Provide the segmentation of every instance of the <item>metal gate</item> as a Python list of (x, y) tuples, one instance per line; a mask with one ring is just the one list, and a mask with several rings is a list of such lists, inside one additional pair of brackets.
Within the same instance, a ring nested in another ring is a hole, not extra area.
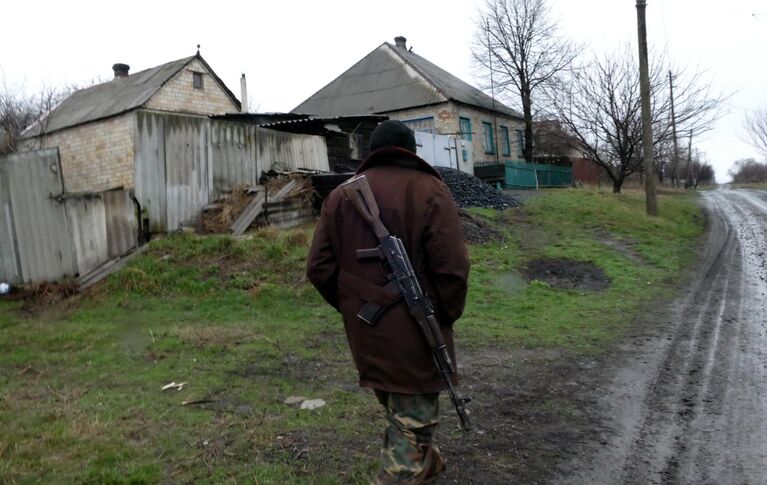
[(425, 132), (415, 131), (417, 155), (433, 166), (446, 167), (473, 174), (474, 170), (472, 155), (472, 147), (471, 142), (467, 140), (463, 140), (447, 135), (434, 134)]
[(65, 205), (58, 148), (39, 151), (14, 154), (0, 160), (0, 279), (12, 282), (33, 282), (58, 279), (63, 276), (74, 276), (77, 271), (76, 258)]

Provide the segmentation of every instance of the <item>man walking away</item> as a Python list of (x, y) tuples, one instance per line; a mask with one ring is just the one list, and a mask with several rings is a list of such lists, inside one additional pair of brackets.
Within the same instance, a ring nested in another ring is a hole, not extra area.
[[(358, 370), (360, 386), (372, 389), (385, 409), (387, 422), (381, 459), (381, 469), (374, 484), (412, 484), (433, 483), (435, 478), (446, 466), (432, 440), (439, 416), (438, 398), (445, 385), (436, 367), (426, 341), (398, 293), (390, 288), (380, 261), (374, 258), (358, 259), (356, 250), (376, 247), (378, 242), (373, 232), (339, 188), (329, 195), (323, 206), (308, 258), (307, 276), (326, 301), (341, 313), (353, 358)], [(392, 234), (402, 239), (422, 288), (433, 304), (451, 358), (455, 361), (452, 324), (462, 315), (466, 296), (469, 263), (459, 216), (449, 190), (436, 171), (416, 154), (415, 136), (411, 130), (399, 121), (385, 121), (374, 130), (371, 140), (371, 153), (356, 172), (365, 174), (380, 210), (381, 221)], [(372, 325), (363, 322), (357, 315), (366, 304), (386, 309)]]

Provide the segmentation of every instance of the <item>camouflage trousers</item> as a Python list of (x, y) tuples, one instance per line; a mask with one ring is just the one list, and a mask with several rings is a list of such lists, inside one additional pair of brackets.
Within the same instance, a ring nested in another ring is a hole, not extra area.
[(413, 485), (434, 483), (436, 476), (445, 469), (445, 464), (437, 448), (431, 441), (439, 419), (439, 393), (415, 395), (393, 393), (376, 390), (375, 393), (379, 401), (386, 409), (387, 426), (385, 430), (383, 447), (381, 454), (381, 469), (372, 483), (376, 485), (388, 485), (392, 484)]

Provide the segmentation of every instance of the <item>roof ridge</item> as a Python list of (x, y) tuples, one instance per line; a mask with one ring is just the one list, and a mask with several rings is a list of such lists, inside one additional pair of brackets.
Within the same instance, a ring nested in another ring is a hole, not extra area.
[[(451, 99), (435, 82), (435, 81), (411, 61), (399, 52), (399, 48), (393, 45), (388, 42), (383, 43), (389, 47), (390, 51), (391, 50), (401, 59), (409, 66), (415, 71), (434, 89), (441, 95), (448, 100)], [(413, 53), (408, 51), (408, 53)]]
[[(401, 52), (401, 49), (385, 41), (385, 44), (393, 51), (409, 66), (425, 79), (437, 92), (447, 99), (464, 103), (465, 104), (471, 104), (452, 96), (441, 87), (440, 83), (436, 81), (427, 73)], [(488, 97), (491, 97), (482, 90), (422, 56), (409, 50), (406, 53), (415, 56), (416, 56), (422, 61), (431, 64), (435, 68), (443, 72), (481, 94)], [(496, 98), (494, 101), (499, 105), (501, 109), (496, 108), (496, 111), (506, 110), (521, 118), (521, 115), (515, 110)]]

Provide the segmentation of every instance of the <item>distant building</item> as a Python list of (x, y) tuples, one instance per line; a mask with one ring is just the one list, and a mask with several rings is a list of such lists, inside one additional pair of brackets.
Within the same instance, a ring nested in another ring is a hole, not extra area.
[(129, 65), (116, 63), (113, 67), (114, 79), (73, 93), (43, 118), (26, 129), (22, 134), (22, 149), (30, 149), (58, 147), (66, 189), (71, 192), (101, 191), (119, 187), (129, 189), (135, 186), (134, 145), (135, 135), (138, 129), (137, 110), (204, 116), (240, 111), (240, 102), (199, 53), (129, 75)]
[(524, 125), (522, 115), (408, 49), (405, 37), (396, 37), (394, 45), (385, 42), (294, 109), (293, 113), (305, 113), (323, 117), (380, 114), (402, 121), (414, 130), (453, 136), (472, 142), (474, 164), (521, 159)]
[(593, 161), (581, 143), (574, 137), (568, 134), (562, 127), (560, 122), (556, 120), (540, 120), (533, 123), (534, 153), (534, 160), (538, 163), (572, 167), (572, 184), (599, 184), (603, 169)]

